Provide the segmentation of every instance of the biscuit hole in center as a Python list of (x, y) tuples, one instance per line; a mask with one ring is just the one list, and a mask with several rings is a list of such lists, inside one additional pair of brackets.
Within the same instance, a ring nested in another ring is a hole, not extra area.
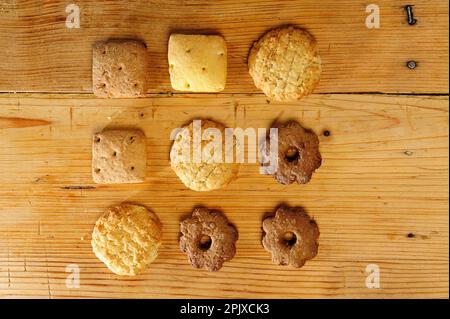
[(96, 168), (95, 171), (95, 173), (98, 173), (96, 174), (100, 173), (101, 169), (100, 168)]
[(135, 167), (133, 165), (130, 169), (132, 170), (130, 171), (134, 171), (135, 169)]
[(299, 150), (295, 147), (290, 147), (286, 152), (285, 157), (288, 162), (295, 162), (299, 160), (300, 154)]
[(187, 49), (186, 52), (187, 54), (191, 53), (191, 49)]
[(283, 237), (283, 242), (287, 245), (285, 246), (291, 247), (295, 245), (297, 241), (297, 239), (296, 235), (292, 232), (286, 232)]
[(117, 156), (117, 152), (113, 152), (113, 156), (116, 157)]
[(188, 83), (186, 83), (185, 86), (185, 88), (189, 89), (190, 88), (190, 84)]
[(212, 244), (212, 240), (210, 236), (206, 235), (202, 235), (199, 242), (199, 247), (200, 249), (205, 251), (209, 250)]
[(206, 71), (206, 67), (203, 67), (202, 70), (204, 73)]

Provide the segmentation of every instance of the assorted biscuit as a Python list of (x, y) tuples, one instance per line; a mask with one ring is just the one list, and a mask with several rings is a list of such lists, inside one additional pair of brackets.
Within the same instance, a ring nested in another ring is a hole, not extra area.
[(93, 230), (91, 243), (95, 255), (114, 273), (120, 275), (133, 276), (142, 273), (150, 263), (156, 259), (162, 238), (162, 231), (160, 222), (157, 216), (146, 208), (142, 206), (124, 203), (118, 206), (109, 208), (97, 221)]
[[(248, 70), (256, 87), (272, 100), (282, 102), (290, 102), (298, 100), (312, 93), (319, 82), (322, 70), (322, 65), (317, 43), (313, 36), (305, 30), (291, 26), (271, 30), (254, 43), (249, 53), (248, 60)], [(220, 92), (224, 90), (227, 82), (227, 45), (225, 39), (218, 35), (172, 34), (168, 42), (168, 63), (171, 86), (175, 91), (209, 93)], [(139, 41), (128, 39), (116, 39), (94, 43), (93, 49), (92, 79), (94, 95), (101, 98), (128, 98), (145, 97), (149, 87), (148, 74), (149, 62), (146, 44)]]
[(231, 225), (225, 215), (218, 211), (213, 211), (206, 208), (199, 208), (194, 210), (192, 216), (182, 221), (180, 227), (181, 234), (180, 241), (180, 248), (182, 252), (187, 254), (189, 261), (194, 268), (202, 268), (211, 271), (217, 271), (221, 269), (224, 262), (232, 259), (236, 252), (236, 248), (235, 244), (238, 239), (238, 233), (235, 227)]
[(147, 93), (148, 87), (147, 75), (148, 67), (148, 55), (146, 45), (141, 42), (133, 40), (109, 40), (94, 44), (93, 49), (93, 61), (92, 70), (93, 92), (97, 97), (106, 98), (132, 98), (143, 97)]
[(297, 207), (281, 207), (276, 211), (275, 216), (267, 218), (263, 221), (264, 236), (262, 242), (264, 248), (271, 253), (273, 263), (279, 265), (290, 265), (294, 267), (299, 268), (303, 266), (307, 260), (313, 259), (318, 254), (318, 240), (320, 233), (316, 222), (310, 218), (303, 208)]
[[(250, 51), (248, 61), (249, 72), (257, 88), (261, 89), (270, 99), (283, 102), (296, 101), (311, 93), (318, 84), (322, 68), (316, 41), (307, 31), (293, 27), (286, 27), (269, 31), (254, 44)], [(108, 209), (97, 221), (93, 230), (91, 244), (95, 254), (114, 274), (132, 276), (140, 274), (156, 259), (162, 240), (161, 223), (156, 215), (143, 206), (125, 203)], [(221, 189), (236, 179), (239, 171), (239, 163), (229, 163), (207, 146), (214, 141), (216, 131), (224, 136), (225, 126), (211, 120), (195, 120), (182, 128), (176, 135), (170, 151), (170, 161), (172, 169), (187, 188), (196, 191), (211, 191)], [(171, 34), (168, 45), (168, 60), (171, 85), (174, 90), (189, 92), (219, 92), (225, 89), (227, 77), (227, 44), (222, 36)], [(149, 87), (147, 72), (149, 64), (146, 45), (139, 41), (131, 40), (110, 40), (96, 43), (93, 48), (92, 80), (94, 94), (101, 98), (131, 98), (144, 97)], [(107, 129), (93, 135), (92, 150), (92, 176), (95, 183), (108, 184), (140, 183), (146, 180), (146, 142), (144, 133), (136, 129)], [(191, 215), (180, 223), (179, 247), (194, 268), (216, 271), (235, 256), (238, 232), (223, 213), (205, 208), (196, 208)], [(275, 216), (264, 219), (262, 246), (271, 254), (273, 263), (279, 265), (290, 265), (298, 269), (318, 254), (319, 227), (301, 207), (290, 208), (282, 206), (276, 211)], [(308, 183), (316, 169), (320, 167), (322, 162), (317, 135), (293, 121), (277, 123), (273, 127), (278, 129), (278, 165), (276, 171), (265, 171), (266, 175), (271, 175), (281, 184)], [(199, 159), (190, 158), (193, 153), (190, 149), (197, 123), (201, 132), (207, 132), (208, 137), (200, 136), (201, 149), (207, 148)], [(230, 146), (221, 141), (222, 150)], [(266, 145), (271, 142), (268, 136)]]
[(256, 87), (262, 90), (271, 100), (285, 102), (296, 101), (307, 95), (311, 94), (319, 81), (322, 69), (316, 41), (307, 31), (290, 26), (269, 31), (258, 41), (254, 44), (250, 52), (248, 60), (249, 72), (254, 81)]
[[(224, 139), (220, 138), (220, 142), (222, 152), (216, 154), (214, 147), (209, 148), (208, 145), (214, 146), (215, 138), (219, 138), (214, 133), (221, 136), (225, 136), (225, 126), (219, 123), (209, 120), (195, 120), (182, 128), (175, 137), (170, 153), (171, 167), (182, 182), (188, 188), (195, 191), (211, 191), (221, 189), (236, 179), (239, 171), (240, 163), (226, 163), (225, 158), (225, 149), (227, 146)], [(201, 158), (196, 159), (192, 153), (191, 146), (195, 137), (201, 139), (201, 151)], [(194, 131), (198, 134), (209, 136), (195, 136)], [(234, 143), (231, 148), (234, 149), (236, 144)]]
[(145, 136), (142, 131), (134, 129), (110, 129), (94, 134), (92, 144), (92, 173), (94, 182), (100, 184), (113, 184), (136, 183), (144, 182), (146, 170), (146, 145)]
[(195, 35), (173, 34), (169, 38), (168, 54), (169, 70), (171, 83), (174, 90), (192, 92), (219, 92), (225, 89), (227, 74), (227, 48), (225, 40), (221, 36), (209, 35)]
[[(319, 147), (319, 140), (316, 134), (309, 130), (304, 129), (298, 122), (293, 121), (289, 121), (285, 123), (278, 123), (272, 127), (278, 129), (278, 140), (276, 141), (278, 145), (278, 164), (275, 172), (270, 172), (267, 166), (262, 166), (263, 170), (266, 175), (273, 175), (277, 182), (281, 184), (288, 185), (296, 182), (300, 184), (306, 184), (311, 180), (312, 174), (322, 165), (322, 159)], [(266, 142), (269, 146), (272, 141), (268, 135)]]

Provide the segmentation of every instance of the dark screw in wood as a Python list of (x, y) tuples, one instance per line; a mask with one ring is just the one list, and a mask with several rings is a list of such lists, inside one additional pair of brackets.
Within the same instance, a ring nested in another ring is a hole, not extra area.
[(408, 61), (407, 63), (407, 67), (410, 69), (415, 69), (417, 66), (417, 62), (415, 61)]
[(414, 18), (413, 7), (413, 5), (406, 5), (405, 7), (406, 13), (407, 11), (408, 23), (410, 25), (415, 25), (417, 23), (417, 19)]

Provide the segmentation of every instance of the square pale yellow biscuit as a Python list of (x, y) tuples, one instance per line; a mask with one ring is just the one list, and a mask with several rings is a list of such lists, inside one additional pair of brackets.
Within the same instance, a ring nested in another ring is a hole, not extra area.
[(97, 97), (108, 98), (130, 98), (143, 97), (147, 92), (147, 79), (148, 63), (147, 50), (145, 44), (141, 42), (133, 40), (110, 40), (96, 43), (93, 48), (93, 67), (92, 71), (93, 83), (93, 92)]
[(227, 74), (227, 49), (225, 40), (221, 36), (205, 35), (194, 35), (172, 34), (169, 40), (168, 56), (169, 62), (169, 70), (173, 89), (180, 91), (199, 92), (219, 92), (225, 89)]
[(107, 130), (97, 133), (93, 136), (92, 161), (92, 173), (94, 182), (100, 184), (114, 184), (139, 183), (145, 181), (146, 161), (146, 153), (145, 136), (143, 132), (139, 130), (122, 130), (116, 129), (114, 130)]

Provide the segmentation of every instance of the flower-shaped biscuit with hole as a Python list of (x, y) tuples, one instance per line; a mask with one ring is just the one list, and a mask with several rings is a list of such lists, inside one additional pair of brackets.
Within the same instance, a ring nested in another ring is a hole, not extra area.
[[(278, 165), (275, 172), (271, 171), (269, 173), (269, 168), (263, 164), (263, 169), (265, 174), (274, 176), (278, 183), (288, 185), (296, 182), (302, 184), (308, 183), (311, 179), (313, 173), (322, 165), (322, 159), (319, 147), (319, 140), (317, 136), (314, 132), (304, 129), (297, 121), (290, 121), (274, 125), (278, 130), (278, 144)], [(267, 136), (267, 145), (273, 142)]]
[(217, 271), (221, 269), (224, 262), (232, 259), (237, 251), (235, 245), (238, 238), (238, 233), (234, 226), (229, 223), (227, 217), (222, 213), (218, 211), (212, 211), (206, 208), (196, 208), (190, 217), (181, 222), (180, 228), (182, 235), (180, 239), (180, 248), (182, 252), (186, 253), (190, 262), (194, 268), (203, 268), (212, 271)]
[(303, 266), (307, 260), (313, 259), (318, 254), (318, 239), (320, 234), (318, 226), (315, 221), (310, 218), (303, 208), (299, 207), (280, 207), (276, 212), (275, 216), (267, 218), (263, 221), (263, 229), (265, 233), (262, 242), (265, 249), (272, 254), (272, 260), (274, 264), (283, 265), (290, 265), (294, 267), (299, 268)]

